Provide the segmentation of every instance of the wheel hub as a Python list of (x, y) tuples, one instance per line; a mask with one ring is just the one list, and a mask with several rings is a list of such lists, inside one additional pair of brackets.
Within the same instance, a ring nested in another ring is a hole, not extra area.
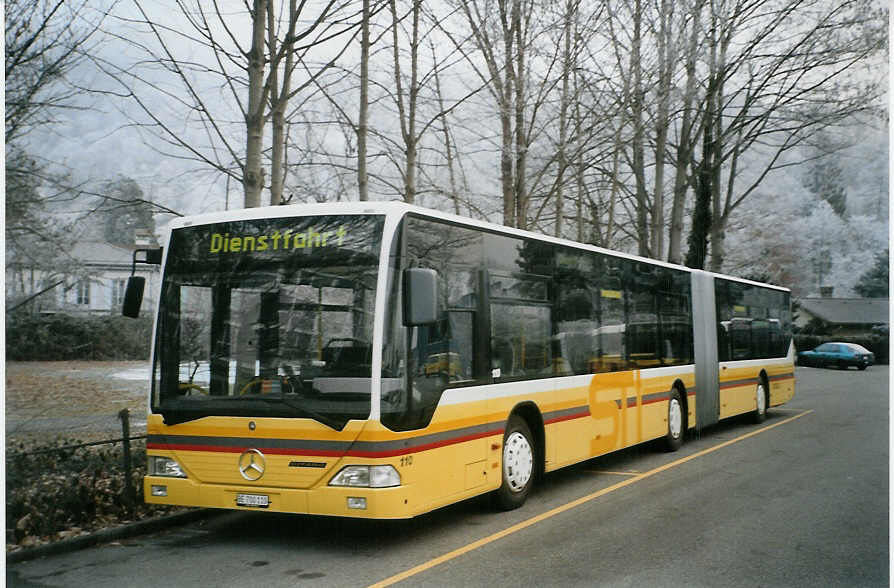
[(503, 464), (506, 481), (513, 492), (519, 492), (524, 489), (531, 478), (533, 471), (533, 453), (532, 448), (526, 437), (517, 431), (513, 431), (506, 440), (503, 452)]
[(683, 421), (681, 404), (677, 398), (673, 398), (670, 400), (669, 413), (669, 431), (672, 437), (676, 439), (680, 437), (682, 433), (682, 423)]
[(761, 414), (765, 413), (766, 409), (766, 399), (763, 386), (758, 384), (756, 392), (756, 405), (758, 413)]

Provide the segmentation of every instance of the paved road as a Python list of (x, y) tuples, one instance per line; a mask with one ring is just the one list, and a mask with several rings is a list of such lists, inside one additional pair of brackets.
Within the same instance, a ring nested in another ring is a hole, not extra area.
[(408, 522), (373, 522), (231, 511), (196, 525), (84, 551), (9, 566), (7, 573), (9, 586), (363, 586), (402, 577), (401, 586), (778, 586), (885, 586), (889, 585), (888, 366), (875, 366), (864, 372), (798, 368), (797, 397), (758, 427), (741, 420), (724, 423), (689, 441), (673, 455), (642, 446), (549, 475), (523, 508), (509, 513), (493, 513), (484, 500), (468, 501)]

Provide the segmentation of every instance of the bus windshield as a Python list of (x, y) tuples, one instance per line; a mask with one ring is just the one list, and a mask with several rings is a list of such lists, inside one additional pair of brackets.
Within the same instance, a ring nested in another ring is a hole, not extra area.
[(209, 416), (288, 417), (311, 418), (340, 431), (349, 420), (369, 417), (373, 318), (383, 217), (357, 215), (243, 220), (178, 228), (172, 231), (160, 297), (153, 379), (152, 408), (169, 425)]

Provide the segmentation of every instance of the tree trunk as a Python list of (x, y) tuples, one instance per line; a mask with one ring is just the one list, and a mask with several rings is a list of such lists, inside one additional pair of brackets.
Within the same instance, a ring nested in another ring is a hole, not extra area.
[(358, 197), (360, 201), (368, 201), (367, 151), (368, 117), (369, 54), (370, 38), (369, 26), (370, 14), (370, 0), (363, 0), (362, 11), (361, 52), (360, 75), (360, 106), (357, 130), (358, 151), (357, 160), (358, 188)]
[[(276, 36), (274, 6), (268, 3), (268, 49), (275, 57), (271, 59), (269, 79), (269, 85), (273, 94), (272, 107), (272, 139), (271, 158), (270, 205), (279, 205), (284, 201), (283, 194), (286, 167), (285, 160), (287, 138), (285, 113), (291, 92), (291, 78), (294, 65), (294, 48), (295, 28), (298, 17), (297, 0), (290, 0), (288, 19), (289, 24), (288, 33), (278, 49)], [(284, 54), (286, 63), (282, 69), (283, 73), (282, 83), (280, 86), (278, 74), (279, 69), (278, 65)]]
[[(521, 13), (521, 6), (522, 0), (513, 0), (512, 19), (512, 27), (515, 33), (515, 98), (514, 103), (515, 125), (515, 186), (514, 193), (516, 204), (516, 213), (515, 226), (526, 230), (528, 222), (527, 208), (526, 179), (527, 142), (525, 118), (525, 96), (526, 88), (525, 51)], [(511, 52), (508, 56), (508, 60), (513, 58)]]
[(633, 127), (632, 148), (632, 163), (635, 182), (636, 212), (636, 230), (638, 245), (638, 253), (642, 256), (650, 256), (650, 249), (648, 223), (648, 215), (649, 209), (645, 175), (643, 100), (644, 90), (642, 86), (641, 40), (642, 10), (641, 0), (635, 0), (634, 7), (634, 31), (631, 48), (630, 63), (632, 78), (631, 105), (631, 116)]
[[(713, 105), (716, 112), (712, 111), (709, 120), (714, 124), (711, 164), (712, 217), (711, 226), (711, 247), (710, 270), (716, 272), (720, 272), (723, 265), (725, 230), (728, 217), (728, 205), (722, 201), (723, 192), (722, 185), (722, 170), (724, 163), (724, 127), (723, 110), (725, 99), (726, 64), (729, 40), (733, 33), (731, 28), (728, 33), (721, 36), (720, 49), (718, 61), (714, 70), (716, 79)], [(733, 169), (731, 179), (735, 173)]]
[(682, 113), (676, 157), (676, 165), (668, 247), (668, 262), (680, 264), (682, 260), (682, 242), (684, 225), (683, 220), (686, 197), (690, 188), (689, 171), (692, 165), (693, 144), (692, 139), (693, 117), (693, 105), (696, 93), (696, 60), (701, 33), (700, 16), (704, 0), (698, 0), (693, 7), (693, 19), (686, 59), (686, 84), (682, 107)]
[(655, 146), (655, 162), (654, 185), (651, 212), (651, 256), (655, 259), (662, 259), (664, 250), (664, 180), (666, 149), (670, 119), (670, 92), (673, 70), (676, 59), (672, 38), (673, 14), (674, 2), (670, 0), (662, 0), (660, 7), (658, 39), (658, 57), (659, 79), (657, 97), (657, 104)]
[[(443, 136), (445, 151), (445, 157), (449, 181), (449, 197), (453, 204), (453, 209), (455, 214), (459, 215), (461, 211), (458, 191), (456, 179), (455, 162), (446, 110), (441, 86), (439, 69), (436, 64), (433, 74), (437, 99), (441, 120), (441, 132)], [(432, 46), (432, 54), (433, 62), (437, 64), (434, 46)]]
[(512, 139), (512, 126), (511, 117), (508, 111), (509, 105), (504, 103), (500, 117), (501, 123), (501, 180), (503, 199), (503, 224), (510, 227), (516, 227), (516, 206), (513, 176)]
[[(516, 78), (513, 70), (514, 64), (512, 57), (514, 49), (514, 39), (511, 28), (511, 24), (503, 20), (502, 25), (503, 29), (504, 63), (502, 68), (496, 68), (495, 63), (490, 70), (500, 72), (498, 75), (505, 75), (505, 81), (502, 85), (502, 92), (497, 88), (500, 109), (501, 131), (501, 174), (503, 197), (504, 225), (517, 228), (519, 220), (517, 214), (518, 209), (513, 152), (513, 89)], [(517, 6), (518, 0), (513, 0), (513, 7)]]
[(712, 160), (715, 148), (713, 132), (715, 127), (712, 119), (715, 115), (715, 79), (713, 75), (708, 85), (702, 143), (702, 158), (698, 168), (697, 192), (691, 231), (689, 237), (689, 250), (686, 257), (686, 266), (698, 269), (704, 269), (707, 256), (708, 238), (711, 231), (712, 209), (712, 203), (714, 192), (712, 184), (714, 166)]
[(703, 162), (699, 167), (698, 181), (695, 206), (692, 215), (692, 225), (688, 240), (689, 249), (685, 261), (686, 266), (697, 269), (704, 269), (707, 255), (708, 239), (711, 222), (711, 212), (710, 171)]
[(559, 141), (557, 157), (557, 174), (555, 200), (556, 219), (554, 235), (561, 238), (563, 232), (564, 212), (564, 175), (567, 167), (568, 115), (570, 98), (569, 96), (570, 78), (574, 63), (571, 52), (571, 37), (573, 32), (572, 22), (576, 4), (575, 0), (567, 0), (565, 8), (562, 71), (562, 84), (560, 101), (559, 124)]
[(403, 175), (404, 185), (403, 201), (411, 204), (415, 202), (416, 190), (416, 173), (418, 146), (419, 138), (416, 134), (416, 117), (418, 96), (419, 92), (418, 81), (419, 18), (421, 7), (420, 0), (413, 0), (412, 25), (410, 47), (410, 56), (411, 62), (409, 86), (406, 105), (404, 101), (404, 94), (399, 52), (398, 26), (399, 24), (396, 5), (396, 0), (391, 0), (390, 7), (392, 18), (392, 37), (395, 91), (399, 117), (399, 121), (405, 156)]
[(246, 115), (246, 154), (243, 172), (244, 204), (245, 208), (261, 206), (260, 197), (264, 182), (264, 175), (261, 156), (263, 145), (263, 133), (265, 120), (264, 79), (264, 68), (265, 16), (267, 12), (267, 0), (254, 0), (253, 13), (252, 44), (248, 64), (249, 97)]

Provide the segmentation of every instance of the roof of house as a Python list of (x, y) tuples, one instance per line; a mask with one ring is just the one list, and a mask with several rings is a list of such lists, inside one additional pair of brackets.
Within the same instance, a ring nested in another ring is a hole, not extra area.
[(91, 241), (82, 241), (74, 243), (69, 253), (72, 257), (86, 264), (132, 264), (133, 249), (114, 245), (105, 242)]
[(836, 324), (889, 324), (889, 298), (805, 298), (800, 301), (802, 309), (812, 315), (821, 319), (826, 322)]

